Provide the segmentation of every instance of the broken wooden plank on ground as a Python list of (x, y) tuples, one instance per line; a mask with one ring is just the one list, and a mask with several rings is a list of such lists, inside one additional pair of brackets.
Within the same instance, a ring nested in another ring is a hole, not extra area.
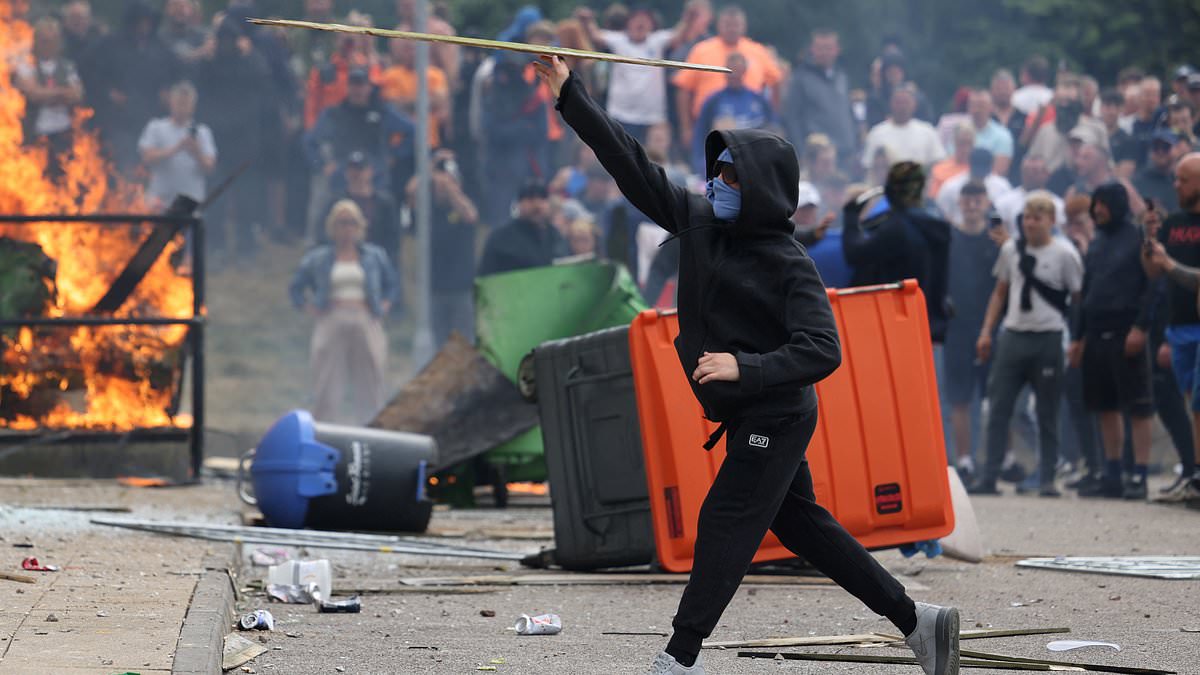
[(0, 572), (0, 579), (23, 583), (32, 584), (36, 583), (36, 579), (31, 576), (16, 574), (5, 572)]
[[(702, 646), (707, 649), (754, 648), (839, 645), (850, 646), (881, 646), (903, 642), (903, 637), (886, 633), (861, 634), (818, 636), (784, 637), (752, 640), (707, 642)], [(1036, 635), (1069, 633), (1071, 629), (1064, 627), (1013, 629), (969, 629), (960, 631), (960, 639), (964, 640)]]
[[(1007, 656), (968, 650), (961, 650), (960, 667), (1037, 671), (1074, 672), (1100, 672), (1127, 675), (1176, 675), (1176, 671), (1159, 669), (1024, 658)], [(739, 657), (747, 658), (834, 662), (898, 665), (917, 665), (915, 657), (789, 652), (744, 652), (737, 652)]]
[[(524, 585), (641, 585), (664, 584), (687, 584), (688, 575), (680, 574), (602, 573), (597, 574), (583, 573), (554, 574), (494, 575), (443, 577), (414, 577), (399, 579), (401, 584), (409, 586), (452, 586), (497, 585), (501, 586)], [(827, 587), (832, 588), (837, 586), (830, 579), (822, 577), (797, 577), (766, 575), (749, 575), (743, 581), (743, 585), (773, 585)]]

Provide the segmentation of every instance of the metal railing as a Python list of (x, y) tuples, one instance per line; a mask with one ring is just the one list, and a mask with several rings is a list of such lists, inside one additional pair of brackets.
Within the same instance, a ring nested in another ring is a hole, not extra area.
[[(120, 444), (144, 441), (188, 441), (191, 479), (199, 480), (203, 458), (203, 433), (205, 420), (204, 291), (205, 286), (204, 229), (202, 219), (191, 215), (98, 214), (94, 215), (0, 215), (0, 225), (56, 223), (65, 226), (84, 224), (111, 227), (129, 227), (146, 223), (154, 229), (167, 228), (191, 234), (192, 316), (183, 318), (137, 317), (120, 318), (97, 315), (66, 317), (36, 317), (0, 318), (0, 329), (25, 327), (138, 326), (163, 326), (182, 325), (188, 328), (178, 369), (183, 369), (190, 355), (190, 373), (192, 426), (185, 428), (146, 428), (130, 430), (43, 428), (32, 430), (4, 430), (0, 439), (26, 446), (59, 443), (65, 441), (89, 443), (98, 442), (114, 442)], [(172, 395), (173, 408), (178, 406), (183, 385), (180, 378)], [(118, 266), (126, 261), (113, 261)], [(169, 412), (173, 418), (178, 410)]]

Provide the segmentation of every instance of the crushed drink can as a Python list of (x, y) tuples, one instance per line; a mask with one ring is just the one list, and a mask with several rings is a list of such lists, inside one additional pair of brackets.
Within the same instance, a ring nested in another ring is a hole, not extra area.
[(322, 600), (318, 604), (318, 609), (319, 613), (357, 613), (361, 612), (361, 602), (358, 596), (354, 596), (345, 600), (335, 601)]
[(239, 625), (242, 630), (274, 630), (274, 619), (272, 614), (266, 610), (260, 609), (243, 615), (239, 621)]
[(560, 617), (555, 614), (545, 614), (532, 617), (526, 614), (519, 617), (516, 622), (515, 627), (517, 633), (521, 635), (553, 635), (559, 633), (562, 629), (562, 622)]

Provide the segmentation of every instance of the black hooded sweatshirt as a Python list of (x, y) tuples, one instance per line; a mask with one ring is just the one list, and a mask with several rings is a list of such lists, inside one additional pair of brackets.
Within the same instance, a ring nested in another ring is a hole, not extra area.
[(890, 209), (880, 216), (868, 233), (860, 222), (860, 208), (852, 202), (843, 210), (843, 253), (847, 263), (856, 271), (851, 281), (856, 287), (897, 282), (910, 278), (915, 279), (925, 297), (932, 342), (943, 342), (948, 321), (947, 300), (951, 229), (948, 223), (919, 208), (905, 208), (890, 199)]
[(1076, 325), (1071, 332), (1077, 340), (1090, 333), (1114, 331), (1125, 332), (1135, 326), (1149, 331), (1162, 296), (1160, 287), (1147, 278), (1141, 263), (1141, 253), (1144, 235), (1142, 229), (1132, 221), (1127, 190), (1122, 184), (1113, 182), (1098, 186), (1093, 194), (1091, 210), (1094, 214), (1096, 203), (1104, 203), (1112, 217), (1105, 225), (1096, 227), (1096, 236), (1090, 244), (1086, 255), (1082, 293), (1081, 312), (1076, 314)]
[[(708, 199), (672, 184), (661, 167), (648, 160), (643, 148), (591, 99), (574, 73), (563, 86), (557, 105), (564, 119), (593, 150), (627, 199), (643, 214), (679, 238), (680, 254), (678, 285), (679, 336), (675, 341), (676, 351), (693, 390), (708, 419), (721, 422), (750, 417), (782, 417), (811, 411), (817, 404), (812, 385), (830, 375), (841, 363), (838, 333), (826, 291), (813, 262), (792, 236), (794, 227), (790, 219), (798, 199), (798, 165), (793, 148), (782, 138), (761, 130), (714, 131), (707, 136), (705, 148), (709, 179), (717, 156), (728, 147), (738, 174), (741, 192), (741, 210), (735, 222), (717, 220)], [(691, 377), (703, 352), (735, 354), (741, 381), (698, 384)]]

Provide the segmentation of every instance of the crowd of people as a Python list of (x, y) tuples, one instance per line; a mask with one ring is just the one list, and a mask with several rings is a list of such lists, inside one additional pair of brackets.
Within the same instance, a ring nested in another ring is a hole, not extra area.
[[(795, 229), (830, 287), (917, 277), (927, 298), (953, 460), (978, 493), (995, 492), (1001, 479), (1052, 497), (1064, 483), (1084, 495), (1146, 499), (1151, 416), (1160, 416), (1178, 452), (1180, 472), (1166, 499), (1200, 499), (1200, 479), (1193, 479), (1200, 416), (1197, 369), (1200, 322), (1190, 267), (1200, 264), (1200, 161), (1197, 149), (1200, 74), (1185, 64), (1161, 74), (1128, 67), (1107, 83), (1031, 54), (1014, 70), (999, 66), (987, 81), (965, 83), (944, 106), (912, 79), (902, 38), (886, 39), (866, 74), (843, 71), (838, 31), (818, 27), (786, 52), (753, 40), (742, 7), (690, 0), (673, 23), (648, 8), (613, 3), (599, 13), (584, 7), (553, 21), (532, 5), (518, 11), (498, 39), (727, 66), (729, 75), (570, 59), (572, 71), (678, 185), (696, 193), (705, 190), (704, 139), (712, 129), (761, 128), (781, 134), (796, 147), (801, 170)], [(147, 184), (147, 197), (163, 208), (179, 193), (200, 200), (213, 180), (244, 171), (207, 214), (210, 265), (253, 256), (263, 239), (302, 240), (311, 247), (292, 287), (296, 304), (327, 317), (338, 306), (355, 306), (358, 314), (336, 313), (314, 339), (314, 356), (354, 326), (371, 357), (353, 368), (379, 367), (377, 323), (403, 295), (414, 199), (416, 64), (414, 43), (347, 34), (273, 29), (248, 24), (254, 0), (233, 0), (213, 17), (202, 16), (197, 0), (131, 0), (111, 29), (92, 16), (89, 0), (70, 0), (52, 15), (32, 16), (34, 46), (13, 73), (27, 100), (26, 139), (60, 151), (71, 146), (72, 108), (86, 106), (116, 171)], [(622, 197), (594, 154), (561, 123), (553, 96), (524, 55), (432, 45), (427, 79), (431, 114), (434, 327), (439, 344), (453, 331), (471, 335), (473, 277), (592, 255), (628, 265), (652, 303), (670, 305), (679, 248)], [(398, 0), (389, 16), (335, 15), (333, 0), (305, 0), (298, 19), (413, 29), (414, 0)], [(434, 2), (427, 30), (455, 35), (450, 7)], [(1013, 438), (1023, 439), (1041, 458), (1031, 473), (1013, 461)]]

